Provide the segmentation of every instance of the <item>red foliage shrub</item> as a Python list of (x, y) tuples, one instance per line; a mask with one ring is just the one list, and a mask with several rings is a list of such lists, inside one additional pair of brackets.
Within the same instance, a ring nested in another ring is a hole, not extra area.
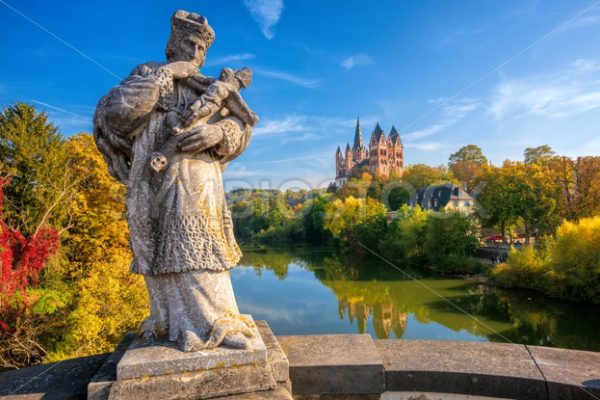
[[(0, 178), (0, 317), (0, 331), (10, 330), (10, 322), (27, 310), (28, 304), (26, 293), (27, 288), (38, 284), (40, 273), (47, 259), (58, 250), (59, 235), (52, 227), (41, 227), (28, 238), (24, 237), (20, 232), (7, 226), (3, 219), (2, 211), (3, 197), (3, 187), (9, 184), (11, 180), (4, 178)], [(11, 303), (11, 299), (18, 290), (24, 300), (20, 308)]]

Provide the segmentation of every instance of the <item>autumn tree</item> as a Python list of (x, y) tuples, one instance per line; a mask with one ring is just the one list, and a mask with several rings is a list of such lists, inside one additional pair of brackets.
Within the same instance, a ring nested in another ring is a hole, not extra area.
[(69, 138), (65, 147), (69, 161), (69, 168), (76, 183), (69, 209), (70, 221), (64, 253), (68, 260), (68, 275), (74, 290), (71, 306), (72, 310), (64, 326), (56, 333), (59, 337), (48, 360), (88, 355), (112, 351), (125, 331), (136, 328), (148, 312), (148, 301), (142, 277), (129, 272), (131, 257), (127, 224), (125, 219), (124, 186), (113, 179), (108, 173), (103, 157), (96, 148), (93, 138), (88, 134), (80, 134)]
[(479, 197), (486, 212), (492, 215), (497, 212), (498, 223), (503, 217), (505, 222), (517, 217), (525, 229), (526, 242), (529, 243), (530, 236), (534, 231), (551, 232), (560, 221), (558, 213), (559, 199), (559, 189), (547, 167), (536, 164), (529, 165), (519, 162), (505, 162), (501, 169), (496, 171), (497, 175), (488, 182)]
[(423, 164), (414, 164), (407, 168), (402, 178), (406, 182), (413, 186), (415, 190), (419, 190), (434, 184), (442, 183), (446, 183), (450, 181), (454, 181), (455, 179), (451, 172), (443, 166), (433, 167)]
[(479, 179), (485, 172), (488, 166), (488, 161), (479, 147), (472, 144), (470, 144), (461, 148), (456, 152), (450, 155), (448, 165), (454, 176), (460, 181), (462, 186), (467, 192), (471, 193), (475, 187)]
[(368, 198), (366, 199), (359, 199), (349, 196), (343, 200), (337, 199), (330, 203), (326, 208), (324, 220), (324, 225), (325, 229), (329, 230), (334, 237), (339, 239), (344, 244), (350, 246), (356, 246), (359, 242), (372, 249), (377, 249), (377, 242), (382, 236), (384, 232), (386, 223), (387, 211), (384, 205), (376, 200)]

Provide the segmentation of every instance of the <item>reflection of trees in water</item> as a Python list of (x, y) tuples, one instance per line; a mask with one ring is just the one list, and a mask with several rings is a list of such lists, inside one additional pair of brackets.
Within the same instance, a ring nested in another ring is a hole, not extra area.
[(573, 304), (549, 299), (540, 295), (528, 292), (500, 290), (469, 281), (428, 276), (413, 270), (409, 272), (433, 290), (485, 324), (480, 323), (412, 280), (408, 280), (398, 271), (383, 263), (370, 260), (357, 260), (327, 251), (318, 251), (311, 249), (284, 251), (270, 249), (262, 253), (246, 252), (241, 264), (253, 266), (258, 273), (264, 268), (272, 270), (280, 280), (285, 278), (290, 264), (294, 264), (313, 272), (314, 276), (337, 296), (339, 316), (342, 320), (346, 318), (352, 325), (356, 321), (358, 333), (366, 333), (368, 321), (371, 317), (373, 330), (378, 338), (389, 338), (393, 330), (396, 338), (402, 337), (407, 327), (408, 314), (412, 314), (415, 320), (425, 324), (435, 322), (455, 331), (463, 331), (495, 341), (504, 341), (579, 349), (600, 350), (600, 338), (597, 334), (597, 328), (600, 324), (600, 307)]

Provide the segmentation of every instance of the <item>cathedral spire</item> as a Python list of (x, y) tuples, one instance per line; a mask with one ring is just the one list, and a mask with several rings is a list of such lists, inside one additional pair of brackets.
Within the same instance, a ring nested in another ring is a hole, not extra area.
[(360, 118), (358, 115), (356, 126), (354, 139), (353, 150), (357, 150), (363, 147), (362, 130), (361, 132), (360, 122)]

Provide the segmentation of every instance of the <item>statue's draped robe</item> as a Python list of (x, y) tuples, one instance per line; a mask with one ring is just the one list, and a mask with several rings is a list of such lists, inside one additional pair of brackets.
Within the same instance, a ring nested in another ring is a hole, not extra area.
[(170, 340), (180, 340), (186, 348), (189, 338), (205, 340), (215, 322), (239, 314), (230, 281), (229, 271), (239, 260), (241, 253), (234, 239), (231, 220), (225, 200), (221, 171), (226, 163), (240, 154), (248, 144), (251, 128), (232, 115), (224, 118), (219, 115), (214, 116), (209, 123), (220, 127), (223, 132), (223, 140), (211, 149), (198, 153), (178, 153), (171, 159), (164, 173), (156, 173), (150, 167), (150, 156), (170, 135), (165, 121), (168, 110), (186, 110), (201, 94), (192, 90), (185, 80), (175, 81), (159, 63), (149, 63), (136, 67), (128, 78), (101, 99), (94, 120), (95, 138), (109, 165), (109, 171), (127, 186), (126, 202), (131, 244), (134, 257), (131, 266), (132, 272), (145, 275), (151, 302), (151, 315), (145, 322), (145, 328), (159, 332), (167, 330)]

